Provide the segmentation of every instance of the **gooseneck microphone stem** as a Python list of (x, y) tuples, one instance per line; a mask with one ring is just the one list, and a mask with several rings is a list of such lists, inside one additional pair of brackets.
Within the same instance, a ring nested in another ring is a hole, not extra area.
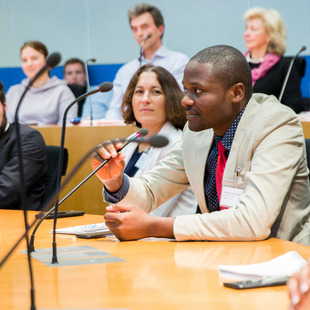
[[(90, 62), (94, 62), (97, 60), (94, 58), (90, 58), (92, 59), (88, 59), (85, 64), (86, 81), (87, 85), (87, 91), (91, 90), (90, 89), (90, 84), (88, 68), (88, 63)], [(89, 98), (90, 114), (90, 126), (94, 125), (93, 124), (93, 117), (92, 102), (91, 98)]]
[[(55, 200), (61, 190), (65, 189), (64, 188), (69, 182), (79, 169), (84, 162), (95, 152), (103, 145), (99, 144), (86, 153), (82, 158), (75, 166), (62, 183), (59, 189), (59, 192), (55, 192), (55, 194), (51, 197), (49, 201), (47, 201), (43, 207), (43, 209), (39, 214), (40, 219), (49, 207), (50, 203)], [(0, 262), (0, 268), (1, 268), (14, 251), (20, 243), (25, 237), (27, 233), (26, 230), (3, 258)], [(168, 139), (164, 137), (160, 137), (159, 142), (161, 143), (156, 143), (156, 141), (153, 142), (155, 142), (153, 146), (156, 147), (163, 147), (164, 145), (162, 142), (163, 138), (167, 140), (168, 142)], [(28, 226), (30, 230), (33, 226), (34, 226), (37, 220), (37, 218), (35, 218), (32, 223)], [(140, 141), (134, 139), (129, 142), (138, 142)]]
[[(43, 207), (43, 210), (39, 213), (40, 217), (44, 214), (48, 208), (51, 202), (54, 201), (59, 194), (60, 191), (64, 188), (79, 169), (80, 167), (91, 154), (98, 149), (98, 145), (89, 151), (83, 157), (76, 165), (73, 169), (69, 174), (61, 185), (58, 192), (55, 192), (55, 193), (51, 198)], [(20, 243), (26, 236), (28, 232), (26, 230), (16, 242), (10, 250), (4, 257), (1, 261), (0, 264), (0, 268), (3, 266), (6, 261), (11, 255)], [(38, 220), (35, 218), (32, 223), (28, 226), (28, 230), (32, 228), (36, 222)]]
[[(103, 166), (108, 162), (111, 158), (104, 161), (95, 169), (85, 178), (74, 188), (64, 197), (58, 202), (58, 206), (60, 205), (68, 198), (79, 188), (89, 179)], [(56, 205), (53, 207), (41, 217), (39, 221), (35, 227), (32, 232), (31, 238), (29, 246), (31, 252), (35, 251), (34, 246), (34, 240), (35, 234), (42, 221), (48, 217), (55, 209)], [(146, 135), (147, 135), (147, 131), (144, 127), (135, 134), (142, 137)], [(119, 152), (131, 142), (133, 141), (131, 140), (125, 140), (125, 143), (122, 148), (117, 151), (118, 152)]]
[[(63, 118), (61, 137), (60, 149), (59, 152), (59, 163), (56, 184), (56, 192), (59, 193), (61, 180), (62, 171), (63, 163), (63, 157), (65, 137), (66, 126), (67, 116), (68, 112), (73, 105), (79, 101), (87, 97), (100, 91), (103, 92), (111, 90), (113, 88), (113, 84), (109, 82), (104, 82), (106, 83), (103, 83), (96, 89), (78, 97), (72, 103), (68, 105), (64, 113)], [(53, 228), (52, 259), (52, 264), (58, 263), (57, 255), (56, 236), (55, 230), (56, 230), (58, 211), (58, 207), (59, 203), (58, 200), (58, 196), (56, 196), (55, 205), (54, 210), (55, 208), (54, 217)]]
[(30, 87), (30, 81), (21, 97), (16, 109), (15, 116), (15, 126), (16, 134), (17, 148), (19, 167), (20, 178), (21, 192), (21, 203), (24, 217), (25, 229), (25, 234), (27, 249), (27, 257), (30, 279), (30, 289), (31, 305), (30, 310), (36, 310), (35, 303), (34, 283), (33, 276), (32, 264), (29, 245), (29, 228), (27, 214), (27, 195), (24, 172), (22, 151), (20, 133), (20, 128), (18, 116), (18, 112), (22, 101), (25, 95)]
[(149, 33), (141, 44), (140, 52), (139, 63), (140, 64), (139, 67), (143, 66), (142, 65), (142, 59), (144, 50), (143, 48), (146, 41), (150, 38), (151, 38), (152, 34), (150, 32), (150, 35)]
[(27, 257), (29, 269), (30, 278), (30, 282), (31, 288), (30, 287), (31, 306), (31, 310), (36, 310), (35, 301), (34, 284), (33, 277), (32, 264), (29, 245), (29, 238), (28, 233), (30, 228), (28, 224), (27, 212), (28, 206), (27, 195), (27, 191), (25, 181), (22, 150), (20, 132), (20, 127), (18, 115), (19, 110), (22, 102), (26, 94), (30, 88), (34, 83), (45, 71), (58, 65), (60, 61), (61, 57), (59, 53), (53, 53), (46, 59), (46, 63), (37, 73), (34, 78), (30, 80), (21, 97), (17, 105), (14, 118), (15, 124), (16, 136), (17, 148), (19, 167), (20, 178), (21, 192), (21, 203), (24, 216), (25, 230), (25, 236), (27, 247)]
[(292, 69), (292, 67), (296, 59), (299, 55), (302, 52), (306, 50), (306, 46), (302, 46), (302, 47), (298, 52), (292, 59), (291, 61), (283, 84), (281, 90), (278, 100), (281, 102), (283, 94), (287, 84), (288, 80), (289, 77)]

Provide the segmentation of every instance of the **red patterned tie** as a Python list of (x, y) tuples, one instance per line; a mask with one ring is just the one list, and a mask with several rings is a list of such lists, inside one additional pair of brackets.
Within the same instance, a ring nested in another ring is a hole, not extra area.
[(227, 161), (226, 154), (225, 155), (226, 150), (221, 141), (220, 141), (217, 146), (218, 150), (218, 155), (216, 171), (216, 187), (219, 203), (220, 204), (221, 193), (222, 189), (222, 182), (225, 166)]

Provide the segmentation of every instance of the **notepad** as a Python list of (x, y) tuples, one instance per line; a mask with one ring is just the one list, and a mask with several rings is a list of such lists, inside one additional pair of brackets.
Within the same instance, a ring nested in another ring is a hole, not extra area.
[(308, 262), (303, 258), (295, 251), (291, 251), (284, 254), (269, 261), (255, 264), (243, 265), (219, 265), (219, 273), (221, 278), (225, 278), (243, 280), (259, 279), (269, 277), (279, 278), (286, 277), (290, 277)]
[[(74, 234), (72, 235), (81, 234), (97, 232), (96, 233), (112, 234), (112, 233), (109, 229), (105, 224), (106, 223), (99, 223), (95, 224), (92, 224), (76, 226), (69, 227), (56, 229), (56, 233), (61, 234)], [(51, 233), (53, 232), (51, 229)]]

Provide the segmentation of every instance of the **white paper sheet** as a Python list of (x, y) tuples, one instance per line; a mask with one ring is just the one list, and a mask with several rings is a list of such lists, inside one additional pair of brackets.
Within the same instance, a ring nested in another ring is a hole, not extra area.
[(225, 278), (242, 280), (255, 279), (269, 277), (281, 278), (282, 277), (288, 277), (299, 271), (301, 267), (305, 265), (308, 262), (303, 258), (295, 251), (291, 251), (284, 254), (269, 261), (261, 263), (245, 265), (219, 265), (219, 273), (221, 278)]

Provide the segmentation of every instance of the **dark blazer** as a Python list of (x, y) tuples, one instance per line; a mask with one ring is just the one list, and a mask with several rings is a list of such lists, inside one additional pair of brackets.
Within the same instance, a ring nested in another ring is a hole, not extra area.
[[(300, 57), (296, 59), (296, 60), (292, 68), (281, 102), (291, 108), (297, 113), (308, 110), (307, 101), (302, 98), (301, 90), (300, 86), (301, 80), (304, 74), (305, 68), (305, 59)], [(278, 98), (280, 94), (284, 81), (290, 65), (291, 57), (282, 57), (267, 73), (267, 74), (256, 82), (253, 88), (253, 93), (264, 93), (268, 95), (273, 95)], [(251, 68), (257, 67), (254, 64), (250, 64)]]
[[(25, 125), (20, 125), (24, 172), (27, 192), (28, 204), (27, 209), (32, 210), (39, 210), (41, 201), (45, 188), (45, 181), (47, 168), (46, 153), (46, 148), (44, 140), (40, 133), (36, 130)], [(20, 177), (16, 138), (16, 130), (14, 122), (0, 139), (0, 208), (7, 209), (22, 209), (20, 195), (21, 194)]]

